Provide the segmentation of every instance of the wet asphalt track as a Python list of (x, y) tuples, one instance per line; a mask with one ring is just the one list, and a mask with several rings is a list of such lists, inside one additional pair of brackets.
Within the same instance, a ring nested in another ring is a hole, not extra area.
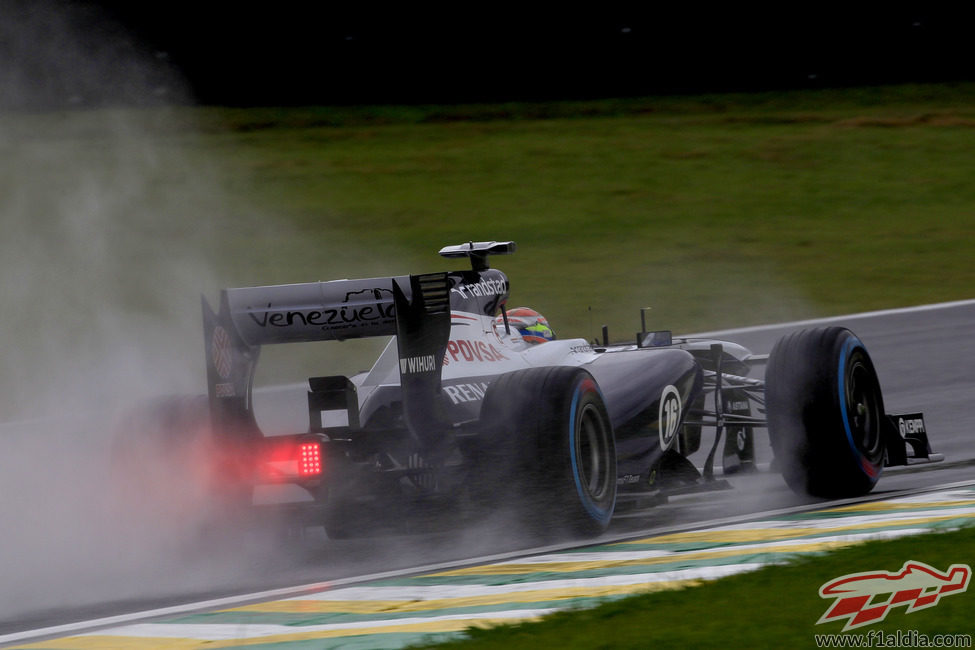
[[(365, 540), (329, 541), (317, 530), (287, 540), (268, 530), (255, 530), (219, 548), (167, 557), (149, 556), (125, 565), (124, 572), (108, 565), (81, 572), (37, 576), (51, 600), (40, 598), (13, 613), (0, 611), (0, 635), (27, 630), (257, 591), (325, 581), (510, 552), (534, 546), (532, 541), (514, 536), (504, 521), (484, 522), (464, 532)], [(864, 341), (878, 369), (888, 412), (924, 411), (933, 448), (947, 456), (944, 463), (886, 472), (874, 493), (881, 496), (904, 490), (918, 490), (975, 478), (975, 305), (975, 301), (860, 315), (827, 321), (850, 327)], [(791, 494), (777, 474), (729, 476), (733, 490), (674, 498), (667, 504), (617, 518), (605, 538), (610, 538), (696, 525), (716, 519), (789, 507), (813, 502)], [(792, 329), (828, 323), (817, 322), (715, 333), (717, 337), (740, 343), (758, 353), (767, 353), (778, 338)], [(756, 452), (760, 462), (771, 458), (766, 440), (759, 440)], [(0, 591), (16, 588), (17, 583), (0, 579)], [(13, 428), (0, 429), (5, 446)], [(94, 561), (113, 563), (111, 557), (100, 556)], [(8, 592), (6, 602), (15, 602), (17, 594)], [(105, 574), (111, 582), (99, 584), (99, 575)], [(703, 450), (693, 458), (701, 466)], [(8, 520), (3, 526), (17, 526)]]

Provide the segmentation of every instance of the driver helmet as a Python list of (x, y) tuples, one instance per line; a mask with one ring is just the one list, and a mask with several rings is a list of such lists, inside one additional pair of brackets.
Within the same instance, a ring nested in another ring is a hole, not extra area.
[[(545, 317), (533, 309), (525, 307), (518, 307), (507, 311), (507, 317), (510, 328), (517, 331), (526, 342), (533, 344), (543, 343), (557, 338)], [(495, 320), (496, 328), (503, 330), (504, 326), (504, 315), (499, 315)]]

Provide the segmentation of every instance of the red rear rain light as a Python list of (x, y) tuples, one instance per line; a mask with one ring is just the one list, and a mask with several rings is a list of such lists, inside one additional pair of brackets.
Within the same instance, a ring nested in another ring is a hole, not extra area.
[(306, 442), (299, 445), (298, 456), (298, 475), (304, 477), (321, 475), (322, 471), (322, 464), (321, 447), (319, 442)]

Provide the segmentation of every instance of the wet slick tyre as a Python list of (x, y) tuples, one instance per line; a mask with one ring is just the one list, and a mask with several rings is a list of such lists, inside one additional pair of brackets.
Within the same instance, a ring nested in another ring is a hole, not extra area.
[(868, 493), (876, 483), (883, 467), (884, 453), (881, 424), (884, 412), (880, 386), (874, 367), (863, 343), (849, 330), (837, 326), (796, 331), (780, 339), (771, 350), (766, 373), (766, 402), (769, 433), (776, 460), (788, 485), (797, 493), (827, 498), (853, 497)]
[(491, 452), (507, 470), (493, 473), (498, 494), (509, 494), (509, 500), (525, 518), (533, 532), (544, 534), (598, 535), (608, 527), (615, 508), (617, 472), (614, 435), (602, 396), (593, 377), (584, 369), (565, 367), (544, 367), (518, 371), (499, 376), (489, 387), (482, 406), (481, 417), (487, 424), (487, 438)]

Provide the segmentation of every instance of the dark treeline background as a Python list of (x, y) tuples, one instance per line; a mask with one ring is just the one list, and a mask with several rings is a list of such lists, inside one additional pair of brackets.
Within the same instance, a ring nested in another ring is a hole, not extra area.
[[(703, 5), (683, 10), (654, 5), (640, 10), (615, 10), (605, 3), (530, 9), (506, 4), (457, 5), (454, 9), (392, 9), (379, 6), (353, 9), (331, 2), (236, 3), (130, 1), (52, 2), (44, 10), (71, 24), (83, 55), (111, 37), (125, 36), (127, 51), (139, 52), (151, 65), (137, 73), (141, 81), (178, 76), (186, 94), (149, 93), (149, 98), (231, 105), (402, 102), (454, 102), (563, 99), (969, 80), (974, 78), (970, 19), (956, 11), (920, 10), (882, 5), (852, 11), (839, 5), (809, 3), (785, 12), (780, 9), (737, 7), (716, 11)], [(75, 104), (148, 101), (145, 94), (121, 92), (133, 73), (98, 91), (67, 93)], [(36, 28), (38, 1), (0, 0), (31, 16)], [(57, 104), (61, 90), (50, 88), (32, 100)], [(118, 66), (122, 49), (109, 56)], [(29, 56), (32, 48), (23, 46), (19, 56)]]

